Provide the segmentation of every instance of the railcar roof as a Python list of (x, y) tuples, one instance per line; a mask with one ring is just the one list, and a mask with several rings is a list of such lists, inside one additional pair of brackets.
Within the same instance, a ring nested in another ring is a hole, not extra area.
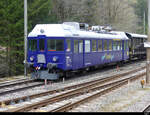
[(130, 37), (137, 38), (147, 38), (149, 36), (145, 35), (139, 34), (130, 33), (126, 33), (132, 36)]
[(28, 37), (36, 37), (40, 35), (45, 35), (47, 37), (69, 37), (84, 38), (95, 38), (110, 39), (127, 39), (129, 38), (125, 35), (121, 34), (108, 34), (98, 33), (91, 31), (82, 31), (72, 26), (64, 24), (37, 24), (34, 28), (29, 34)]

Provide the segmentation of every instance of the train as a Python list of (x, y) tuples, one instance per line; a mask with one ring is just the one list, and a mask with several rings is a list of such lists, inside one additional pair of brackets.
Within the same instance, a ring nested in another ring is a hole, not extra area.
[(33, 29), (28, 35), (27, 39), (28, 43), (27, 44), (28, 48), (27, 53), (27, 61), (26, 65), (31, 72), (31, 79), (41, 79), (56, 80), (62, 77), (67, 77), (72, 75), (70, 74), (79, 71), (86, 71), (92, 68), (101, 66), (106, 64), (117, 63), (122, 63), (128, 60), (132, 60), (134, 58), (142, 58), (146, 56), (146, 50), (144, 47), (144, 43), (147, 39), (147, 35), (135, 34), (126, 32), (118, 31), (112, 31), (108, 26), (108, 28), (100, 26), (94, 26), (90, 27), (87, 23), (70, 22), (65, 22), (61, 24), (37, 24)]

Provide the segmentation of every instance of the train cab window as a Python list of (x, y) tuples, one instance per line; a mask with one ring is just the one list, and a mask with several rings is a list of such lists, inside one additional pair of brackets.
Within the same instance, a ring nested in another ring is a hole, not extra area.
[(112, 40), (109, 40), (109, 51), (112, 51)]
[(83, 53), (83, 40), (79, 40), (79, 53)]
[(74, 40), (74, 53), (78, 53), (78, 40)]
[(98, 50), (99, 52), (102, 51), (102, 40), (98, 40)]
[(71, 51), (71, 40), (69, 39), (66, 40), (67, 44), (67, 48), (66, 51), (69, 52)]
[(48, 51), (64, 51), (64, 40), (58, 40), (60, 39), (54, 40), (56, 39), (52, 40), (54, 39), (49, 39), (47, 42)]
[(37, 40), (29, 40), (29, 45), (28, 43), (29, 47), (28, 47), (30, 51), (36, 51), (37, 49)]
[(91, 52), (90, 51), (90, 46), (91, 48), (90, 41), (91, 40), (85, 40), (85, 53)]
[(92, 40), (92, 52), (96, 52), (96, 47), (97, 49), (96, 44), (96, 40)]
[(39, 42), (39, 49), (42, 53), (44, 51), (45, 41), (44, 39), (40, 39)]
[(104, 40), (104, 51), (107, 51), (107, 40)]
[(56, 40), (56, 51), (64, 51), (64, 40)]

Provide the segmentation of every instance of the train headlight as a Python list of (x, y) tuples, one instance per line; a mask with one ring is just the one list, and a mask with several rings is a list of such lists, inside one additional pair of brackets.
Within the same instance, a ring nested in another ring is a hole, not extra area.
[(57, 62), (58, 61), (58, 57), (56, 56), (54, 56), (53, 59), (54, 62)]
[(34, 57), (32, 55), (30, 58), (31, 63), (33, 60), (34, 62)]

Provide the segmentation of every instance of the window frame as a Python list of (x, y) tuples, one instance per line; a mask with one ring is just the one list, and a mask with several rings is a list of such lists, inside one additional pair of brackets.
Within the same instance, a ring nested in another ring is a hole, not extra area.
[[(48, 38), (46, 42), (47, 47), (47, 51), (50, 52), (64, 52), (65, 50), (65, 40), (61, 38)], [(63, 46), (62, 51), (57, 51), (57, 44), (56, 40), (62, 40)], [(49, 49), (48, 45), (49, 47), (48, 42), (50, 40), (55, 40), (55, 50), (51, 49)]]
[[(45, 39), (40, 38), (39, 40), (38, 38), (38, 51), (43, 52), (44, 52), (46, 48), (45, 43)], [(40, 47), (41, 44), (40, 40), (43, 40), (44, 42), (44, 49), (41, 50)]]
[[(85, 41), (84, 39), (84, 53), (90, 53), (91, 53), (91, 41), (90, 39), (86, 39)], [(90, 47), (87, 48), (89, 48), (88, 52), (86, 50), (86, 46), (85, 42), (88, 41), (90, 42), (88, 45), (90, 45)]]
[[(78, 39), (78, 53), (79, 53), (83, 53), (84, 52), (83, 49), (84, 45), (83, 47), (84, 41), (80, 39), (79, 41)], [(81, 52), (80, 51), (80, 44), (79, 46), (80, 41), (82, 41), (82, 45), (81, 50), (82, 48)]]
[(113, 45), (112, 49), (113, 51), (117, 51), (117, 40), (113, 40)]
[[(108, 40), (107, 39), (103, 40), (103, 51), (108, 51)], [(105, 45), (105, 41), (106, 41), (106, 45)], [(105, 49), (105, 48), (107, 48)], [(106, 47), (105, 46), (106, 46)]]
[[(36, 52), (38, 49), (38, 40), (36, 39), (28, 39), (28, 51), (32, 52)], [(36, 49), (35, 50), (31, 50), (30, 43), (31, 40), (34, 41), (32, 40), (36, 41)]]
[[(98, 52), (102, 52), (103, 50), (103, 40), (101, 39), (102, 40), (99, 39), (97, 43), (98, 45), (97, 46)], [(102, 46), (100, 47), (99, 48), (99, 43), (102, 43), (100, 45)], [(100, 50), (98, 49), (100, 48)]]
[[(108, 43), (106, 44), (110, 44), (107, 46), (109, 46), (108, 50), (111, 51), (113, 50), (113, 47), (112, 42), (113, 44), (112, 40), (108, 40)], [(110, 48), (111, 45), (111, 49)], [(111, 44), (110, 43), (111, 41)]]
[[(74, 39), (73, 42), (73, 52), (78, 54), (79, 52), (79, 40)], [(77, 41), (77, 52), (75, 52), (75, 41)]]
[[(68, 38), (66, 40), (66, 50), (64, 51), (68, 52), (72, 52), (72, 40)], [(70, 42), (70, 46), (69, 49), (71, 50), (68, 50), (68, 41), (67, 43), (68, 39)]]
[[(92, 50), (91, 48), (92, 52), (97, 52), (97, 40), (90, 40), (92, 41)], [(93, 41), (95, 44), (94, 45), (96, 46), (94, 47), (93, 46)], [(94, 48), (95, 48), (94, 51), (93, 48)]]

